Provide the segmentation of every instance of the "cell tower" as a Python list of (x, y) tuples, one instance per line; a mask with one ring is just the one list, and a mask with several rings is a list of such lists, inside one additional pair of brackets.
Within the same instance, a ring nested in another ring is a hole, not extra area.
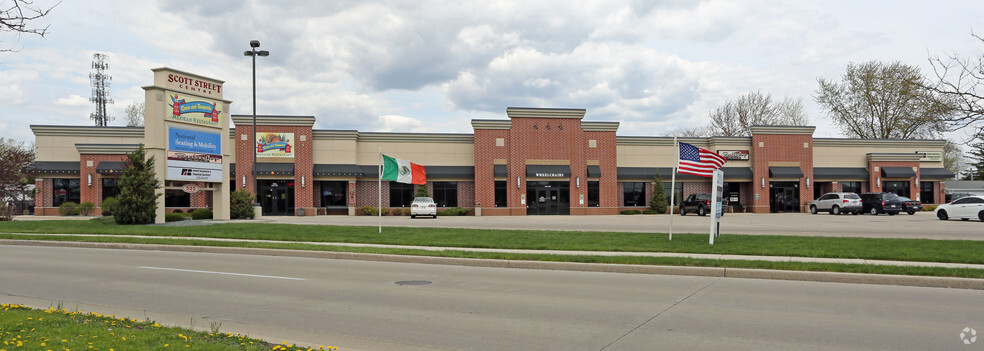
[(107, 113), (106, 104), (113, 104), (113, 100), (110, 96), (111, 77), (105, 71), (109, 69), (108, 56), (100, 53), (95, 53), (93, 56), (92, 67), (94, 72), (89, 75), (92, 88), (92, 95), (89, 100), (96, 104), (96, 112), (89, 115), (90, 119), (94, 121), (96, 126), (107, 126), (112, 119)]

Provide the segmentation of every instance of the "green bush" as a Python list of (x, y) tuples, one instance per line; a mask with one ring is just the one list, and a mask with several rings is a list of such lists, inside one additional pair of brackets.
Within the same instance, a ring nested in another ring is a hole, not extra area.
[(633, 215), (640, 214), (643, 212), (639, 210), (624, 210), (620, 212), (620, 213), (624, 215)]
[(464, 216), (471, 215), (471, 209), (457, 207), (437, 211), (437, 216)]
[(89, 216), (94, 211), (95, 207), (95, 205), (91, 202), (86, 201), (88, 202), (82, 202), (77, 208), (78, 212), (83, 216)]
[(59, 215), (64, 216), (78, 215), (79, 213), (78, 208), (78, 204), (71, 202), (63, 202), (59, 207)]
[(378, 210), (373, 206), (363, 206), (359, 208), (358, 215), (365, 216), (374, 216), (378, 215)]
[(388, 208), (382, 208), (381, 211), (381, 215), (384, 216), (389, 216), (390, 214), (390, 209)]
[(404, 214), (404, 209), (400, 208), (393, 208), (395, 209), (390, 209), (390, 211), (389, 215), (394, 216), (403, 216)]
[(173, 222), (182, 221), (188, 219), (181, 213), (168, 213), (166, 214), (165, 215), (165, 222)]
[(118, 205), (118, 200), (114, 197), (110, 197), (103, 200), (101, 205), (102, 211), (102, 215), (105, 216), (112, 215)]
[(205, 219), (212, 219), (213, 217), (213, 213), (211, 209), (205, 208), (200, 208), (191, 212), (191, 218), (194, 219), (198, 220)]
[(119, 181), (120, 192), (117, 198), (118, 202), (113, 214), (117, 224), (147, 224), (156, 222), (157, 200), (160, 195), (156, 191), (162, 187), (162, 182), (154, 172), (156, 157), (147, 157), (144, 145), (140, 144), (137, 150), (126, 154), (127, 162)]
[(252, 193), (246, 190), (238, 190), (231, 193), (230, 214), (232, 219), (250, 219), (254, 218), (253, 201), (254, 197)]
[(644, 214), (663, 214), (663, 212), (655, 211), (657, 210), (648, 209), (641, 212)]

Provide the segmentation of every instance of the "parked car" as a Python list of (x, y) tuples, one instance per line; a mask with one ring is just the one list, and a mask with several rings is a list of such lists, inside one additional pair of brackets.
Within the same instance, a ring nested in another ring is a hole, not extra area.
[(935, 213), (938, 219), (943, 220), (947, 220), (951, 218), (959, 218), (965, 221), (975, 217), (984, 222), (984, 196), (975, 196), (962, 197), (949, 203), (940, 205), (936, 208)]
[[(683, 217), (689, 212), (695, 212), (700, 216), (705, 216), (711, 209), (711, 194), (707, 193), (696, 193), (689, 196), (680, 204), (680, 213)], [(729, 204), (727, 199), (723, 199), (722, 207), (727, 207)]]
[(415, 218), (418, 216), (431, 216), (436, 219), (437, 215), (437, 206), (433, 199), (429, 197), (416, 197), (413, 201), (411, 205), (410, 210), (411, 218)]
[(861, 197), (854, 193), (836, 192), (838, 193), (828, 193), (823, 195), (819, 198), (812, 201), (809, 205), (809, 209), (812, 214), (816, 214), (820, 211), (825, 211), (835, 215), (846, 213), (850, 213), (857, 216), (862, 210)]
[(884, 193), (864, 193), (860, 194), (862, 201), (862, 211), (873, 215), (877, 215), (881, 213), (886, 213), (890, 215), (895, 215), (901, 212), (901, 205), (899, 198), (896, 194), (883, 192)]
[(901, 211), (910, 214), (908, 215), (913, 215), (917, 212), (924, 210), (920, 201), (913, 200), (907, 197), (900, 196), (899, 198), (901, 206)]

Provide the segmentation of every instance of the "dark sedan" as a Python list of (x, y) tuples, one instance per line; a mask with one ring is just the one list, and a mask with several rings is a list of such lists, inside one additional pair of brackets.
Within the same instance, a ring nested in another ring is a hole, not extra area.
[(900, 196), (899, 198), (902, 209), (902, 211), (912, 215), (916, 212), (922, 211), (923, 209), (922, 205), (920, 201), (913, 200), (909, 198)]

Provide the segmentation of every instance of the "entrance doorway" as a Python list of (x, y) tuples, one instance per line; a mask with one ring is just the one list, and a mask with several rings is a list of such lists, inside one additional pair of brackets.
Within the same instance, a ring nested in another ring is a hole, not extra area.
[(263, 215), (294, 215), (294, 184), (293, 180), (287, 179), (282, 180), (259, 180), (259, 192), (260, 200)]
[(528, 201), (527, 210), (527, 215), (570, 215), (569, 186), (569, 182), (553, 182), (537, 181), (535, 182), (527, 182), (527, 197)]
[(770, 182), (770, 209), (772, 213), (783, 212), (800, 212), (798, 181), (792, 182)]

